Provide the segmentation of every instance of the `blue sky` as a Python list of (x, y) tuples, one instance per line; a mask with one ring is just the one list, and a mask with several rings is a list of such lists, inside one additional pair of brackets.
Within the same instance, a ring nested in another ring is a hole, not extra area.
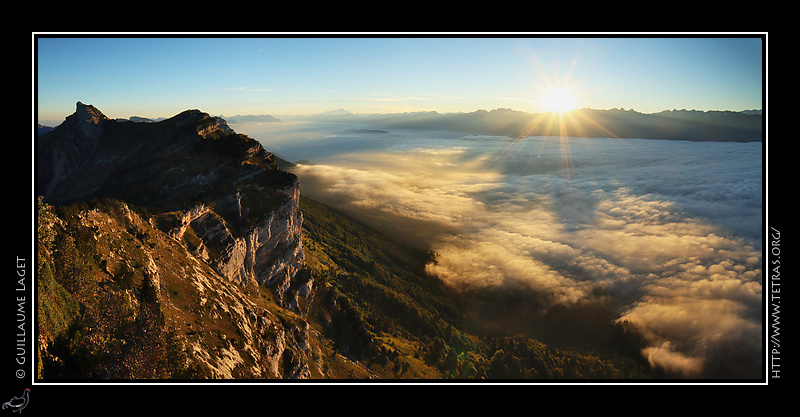
[(35, 39), (35, 79), (38, 120), (59, 120), (73, 112), (77, 100), (97, 107), (109, 117), (170, 117), (186, 109), (198, 109), (214, 115), (258, 114), (307, 114), (342, 108), (357, 113), (382, 113), (411, 111), (468, 112), (480, 109), (510, 108), (532, 112), (546, 111), (546, 91), (555, 87), (565, 87), (577, 107), (634, 109), (645, 113), (671, 109), (736, 110), (762, 108), (762, 41), (750, 34), (735, 38), (658, 38), (632, 37), (540, 38), (524, 35), (428, 37), (368, 37), (364, 35), (348, 38), (228, 37), (189, 37), (165, 38), (105, 37), (91, 34), (86, 38), (42, 35)]

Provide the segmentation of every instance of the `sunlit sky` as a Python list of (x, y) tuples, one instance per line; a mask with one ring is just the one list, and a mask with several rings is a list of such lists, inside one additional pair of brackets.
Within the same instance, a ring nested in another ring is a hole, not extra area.
[(91, 34), (33, 34), (33, 90), (38, 120), (60, 120), (74, 112), (76, 101), (94, 105), (109, 117), (170, 117), (186, 109), (199, 109), (213, 115), (262, 114), (310, 114), (342, 108), (354, 113), (388, 113), (418, 111), (471, 112), (480, 109), (510, 108), (534, 113), (572, 107), (633, 109), (645, 113), (674, 109), (733, 110), (762, 109), (764, 44), (758, 34), (719, 35), (715, 37), (622, 35), (593, 35), (561, 37), (516, 34), (388, 35), (358, 34), (346, 37), (325, 34), (290, 38), (285, 35), (165, 35)]

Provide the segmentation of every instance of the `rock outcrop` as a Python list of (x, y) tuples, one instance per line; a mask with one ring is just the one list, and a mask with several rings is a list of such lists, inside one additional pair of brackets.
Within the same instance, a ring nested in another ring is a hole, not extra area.
[(195, 110), (187, 110), (169, 119), (154, 124), (111, 120), (93, 106), (77, 102), (75, 113), (53, 131), (39, 138), (38, 151), (39, 161), (37, 187), (46, 202), (64, 203), (97, 197), (115, 198), (164, 213), (154, 216), (157, 226), (186, 245), (197, 256), (212, 265), (220, 274), (241, 285), (262, 284), (274, 288), (282, 302), (293, 278), (305, 267), (301, 235), (302, 216), (299, 211), (299, 182), (294, 175), (279, 169), (274, 156), (253, 139), (234, 132), (223, 119)]
[(231, 229), (229, 224), (209, 206), (200, 205), (183, 212), (173, 212), (155, 216), (153, 221), (173, 238), (184, 243), (193, 255), (206, 262), (226, 278), (243, 286), (259, 284), (273, 288), (282, 302), (289, 289), (292, 279), (304, 269), (304, 252), (302, 242), (302, 215), (299, 210), (299, 188), (295, 186), (283, 191), (288, 195), (284, 203), (246, 231), (238, 233)]
[[(314, 364), (308, 325), (299, 313), (298, 297), (309, 293), (291, 288), (310, 288), (313, 282), (305, 266), (299, 206), (300, 190), (297, 177), (278, 168), (275, 157), (253, 139), (234, 132), (223, 119), (192, 109), (158, 123), (111, 120), (92, 106), (78, 102), (76, 112), (61, 125), (38, 138), (37, 192), (47, 203), (66, 204), (98, 198), (124, 202), (124, 212), (132, 213), (128, 204), (151, 214), (145, 219), (129, 213), (127, 223), (108, 229), (109, 224), (125, 222), (106, 213), (91, 211), (81, 213), (85, 228), (95, 231), (94, 241), (110, 249), (96, 254), (112, 278), (118, 268), (129, 269), (139, 264), (148, 283), (156, 287), (164, 315), (171, 318), (173, 328), (187, 330), (182, 338), (197, 363), (202, 363), (212, 378), (232, 378), (238, 375), (262, 378), (309, 378)], [(280, 310), (272, 310), (254, 301), (246, 294), (261, 285), (272, 289)], [(124, 254), (110, 250), (125, 239), (136, 240), (142, 249)], [(225, 340), (224, 332), (208, 323), (222, 321), (238, 336), (236, 341)], [(208, 347), (210, 334), (224, 340)], [(169, 256), (157, 253), (156, 247), (169, 247)], [(192, 288), (179, 297), (176, 288)], [(181, 303), (194, 305), (188, 311)], [(159, 233), (160, 238), (143, 239)]]

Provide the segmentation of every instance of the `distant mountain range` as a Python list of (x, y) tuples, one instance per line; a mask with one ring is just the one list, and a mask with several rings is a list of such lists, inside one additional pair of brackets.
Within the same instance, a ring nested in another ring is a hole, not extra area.
[(454, 113), (420, 112), (389, 114), (356, 114), (344, 112), (307, 116), (307, 119), (333, 121), (357, 121), (381, 129), (400, 129), (445, 130), (481, 135), (498, 135), (516, 138), (536, 136), (607, 137), (707, 141), (761, 141), (763, 136), (763, 119), (761, 110), (739, 112), (721, 111), (670, 110), (649, 114), (623, 109), (598, 110), (588, 109), (577, 109), (563, 115), (551, 113), (530, 113), (509, 109), (496, 109), (491, 111), (481, 110), (469, 113)]
[(257, 122), (262, 123), (267, 123), (280, 122), (281, 120), (275, 117), (268, 115), (247, 115), (225, 116), (220, 115), (221, 118), (225, 119), (228, 123), (232, 124), (247, 123)]
[[(530, 136), (608, 137), (705, 141), (763, 141), (763, 110), (729, 111), (667, 110), (656, 113), (643, 113), (632, 110), (618, 109), (599, 110), (591, 109), (576, 109), (562, 116), (550, 113), (531, 113), (502, 108), (489, 111), (479, 110), (468, 113), (440, 113), (435, 111), (377, 114), (360, 114), (341, 109), (309, 115), (251, 115), (219, 116), (229, 124), (252, 123), (277, 123), (290, 120), (308, 120), (332, 122), (357, 122), (383, 130), (399, 129), (444, 130), (481, 135), (500, 135), (515, 138)], [(157, 122), (165, 119), (148, 119), (133, 117), (124, 120)], [(38, 125), (39, 133), (46, 131), (49, 127)]]

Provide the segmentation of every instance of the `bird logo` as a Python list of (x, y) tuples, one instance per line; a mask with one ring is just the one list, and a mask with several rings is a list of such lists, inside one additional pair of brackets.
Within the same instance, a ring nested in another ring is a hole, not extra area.
[(14, 412), (20, 413), (28, 404), (29, 400), (29, 395), (30, 389), (26, 388), (21, 396), (16, 396), (9, 400), (2, 405), (2, 409), (12, 408)]

